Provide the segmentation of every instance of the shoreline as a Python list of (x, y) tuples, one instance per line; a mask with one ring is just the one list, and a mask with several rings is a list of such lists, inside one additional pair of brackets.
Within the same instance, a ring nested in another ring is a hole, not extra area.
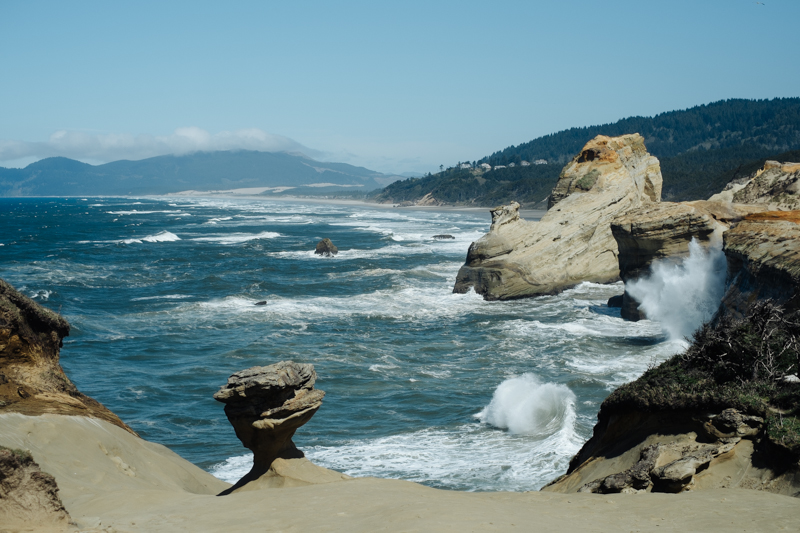
[[(432, 206), (401, 206), (394, 204), (371, 202), (364, 200), (337, 198), (286, 196), (246, 195), (229, 195), (199, 194), (197, 195), (186, 195), (144, 196), (150, 198), (154, 197), (161, 198), (174, 198), (235, 199), (259, 200), (347, 206), (357, 206), (372, 207), (378, 209), (410, 211), (459, 213), (476, 215), (484, 214), (491, 220), (490, 212), (494, 207), (475, 207), (448, 205)], [(539, 221), (547, 210), (529, 209), (519, 209), (521, 218), (531, 221)], [(142, 198), (138, 196), (131, 196), (127, 198)]]
[[(219, 194), (207, 194), (186, 195), (171, 193), (162, 195), (116, 195), (108, 196), (104, 195), (92, 196), (85, 195), (69, 196), (38, 196), (2, 197), (0, 200), (45, 199), (78, 199), (99, 198), (103, 199), (114, 198), (139, 199), (168, 199), (172, 200), (185, 199), (218, 199), (241, 200), (254, 200), (303, 203), (348, 206), (360, 206), (391, 210), (458, 213), (476, 215), (484, 214), (490, 222), (491, 219), (490, 211), (495, 207), (475, 207), (448, 205), (436, 206), (400, 206), (396, 204), (385, 204), (354, 199), (314, 197), (286, 196), (245, 195)], [(548, 210), (520, 208), (519, 212), (522, 219), (529, 221), (539, 221)]]

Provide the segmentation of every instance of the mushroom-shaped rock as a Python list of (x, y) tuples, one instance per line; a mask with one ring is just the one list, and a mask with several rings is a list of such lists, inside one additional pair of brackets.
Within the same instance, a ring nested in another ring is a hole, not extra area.
[(317, 243), (316, 248), (314, 253), (320, 255), (326, 256), (328, 257), (336, 255), (338, 253), (338, 249), (332, 242), (329, 238), (325, 238)]
[(298, 428), (308, 422), (321, 405), (325, 392), (313, 388), (317, 375), (312, 365), (283, 361), (272, 365), (254, 367), (232, 374), (225, 385), (214, 395), (215, 399), (225, 404), (225, 412), (239, 439), (254, 455), (254, 467), (234, 488), (257, 478), (268, 471), (274, 460), (278, 458), (287, 459), (300, 458), (305, 455), (292, 443), (292, 437)]

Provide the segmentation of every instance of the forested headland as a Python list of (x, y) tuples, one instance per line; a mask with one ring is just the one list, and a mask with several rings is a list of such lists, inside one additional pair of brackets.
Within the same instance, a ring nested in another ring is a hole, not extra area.
[(437, 201), (448, 204), (489, 206), (514, 200), (531, 207), (544, 202), (555, 184), (562, 168), (591, 139), (600, 134), (613, 136), (639, 132), (644, 137), (648, 151), (660, 160), (664, 184), (662, 199), (672, 201), (703, 199), (719, 191), (732, 179), (744, 176), (758, 168), (768, 159), (783, 161), (800, 161), (800, 98), (777, 98), (770, 100), (729, 99), (684, 110), (666, 112), (652, 117), (631, 117), (609, 124), (570, 129), (544, 136), (516, 146), (512, 146), (466, 165), (459, 164), (435, 174), (395, 182), (373, 194), (372, 199), (382, 202), (415, 202), (429, 194)]

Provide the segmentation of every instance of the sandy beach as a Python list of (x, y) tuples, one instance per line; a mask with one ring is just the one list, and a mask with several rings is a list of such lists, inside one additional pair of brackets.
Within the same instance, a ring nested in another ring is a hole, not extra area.
[[(59, 485), (61, 498), (80, 531), (152, 532), (191, 531), (461, 531), (796, 531), (800, 520), (798, 499), (750, 490), (727, 489), (677, 494), (558, 494), (543, 492), (468, 493), (433, 489), (407, 481), (365, 478), (329, 482), (321, 475), (318, 484), (308, 484), (309, 478), (291, 460), (284, 463), (284, 473), (290, 481), (294, 468), (305, 481), (294, 481), (301, 486), (252, 490), (220, 497), (215, 495), (229, 486), (160, 445), (146, 442), (111, 424), (94, 419), (57, 415), (27, 416), (12, 413), (0, 415), (0, 445), (30, 450), (44, 471), (54, 475)], [(76, 528), (4, 524), (3, 531), (72, 531)]]

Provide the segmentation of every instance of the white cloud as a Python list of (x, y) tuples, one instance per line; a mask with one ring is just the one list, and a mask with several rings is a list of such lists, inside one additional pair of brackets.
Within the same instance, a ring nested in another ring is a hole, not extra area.
[(239, 150), (240, 149), (273, 152), (299, 152), (311, 157), (319, 156), (320, 152), (310, 149), (287, 137), (268, 133), (256, 128), (220, 132), (213, 135), (202, 129), (195, 127), (177, 128), (171, 135), (157, 136), (143, 134), (135, 135), (124, 133), (96, 134), (64, 130), (53, 133), (48, 141), (38, 142), (7, 140), (0, 140), (0, 161), (9, 161), (60, 156), (81, 160), (112, 161), (123, 159), (136, 160), (161, 155), (173, 154), (178, 155), (201, 151)]

